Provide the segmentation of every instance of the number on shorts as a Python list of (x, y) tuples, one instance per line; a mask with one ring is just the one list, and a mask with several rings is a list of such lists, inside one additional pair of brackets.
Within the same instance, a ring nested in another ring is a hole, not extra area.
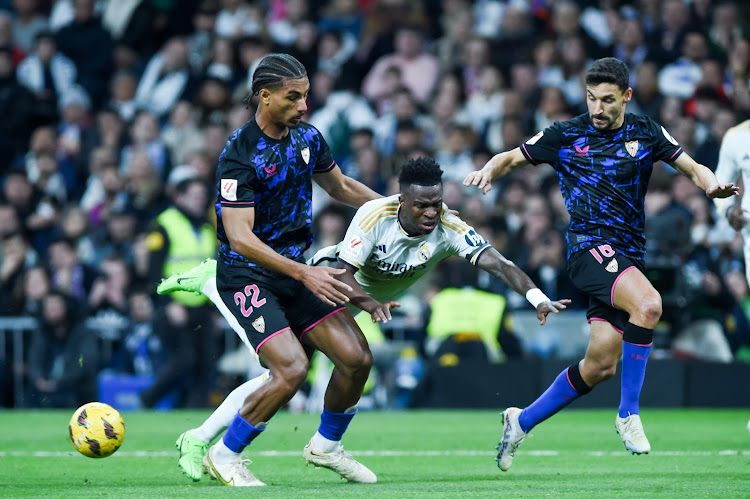
[[(259, 300), (258, 296), (260, 292), (256, 284), (249, 284), (244, 289), (244, 294), (240, 292), (235, 293), (234, 298), (235, 304), (239, 305), (241, 313), (245, 317), (249, 317), (252, 313), (254, 309), (253, 307), (258, 308), (267, 303), (265, 298)], [(250, 299), (250, 306), (246, 308), (246, 297)]]
[(591, 248), (589, 251), (600, 264), (603, 263), (603, 258), (609, 258), (615, 255), (615, 251), (611, 247), (610, 245), (601, 245), (595, 248)]

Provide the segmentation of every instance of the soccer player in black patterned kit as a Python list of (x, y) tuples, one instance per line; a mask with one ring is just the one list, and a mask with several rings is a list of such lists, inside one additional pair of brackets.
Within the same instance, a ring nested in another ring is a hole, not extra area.
[(730, 183), (721, 185), (709, 169), (695, 162), (661, 126), (648, 117), (625, 113), (626, 104), (632, 97), (627, 66), (616, 58), (604, 58), (594, 62), (585, 75), (588, 113), (565, 122), (558, 122), (540, 132), (518, 148), (495, 155), (481, 170), (468, 174), (463, 184), (477, 186), (484, 194), (491, 189), (491, 181), (527, 164), (549, 163), (556, 172), (570, 218), (567, 234), (568, 271), (575, 285), (590, 296), (587, 318), (590, 325), (590, 340), (583, 360), (566, 368), (537, 400), (523, 410), (511, 406), (503, 412), (503, 434), (497, 449), (498, 466), (505, 472), (510, 468), (515, 451), (532, 428), (615, 374), (618, 361), (622, 355), (621, 401), (616, 418), (616, 428), (626, 448), (634, 454), (648, 453), (651, 448), (639, 417), (639, 398), (652, 342), (653, 330), (662, 312), (661, 297), (643, 273), (645, 252), (644, 219), (644, 198), (654, 162), (665, 161), (703, 190), (709, 198), (724, 198), (738, 194), (739, 188)]
[(252, 95), (258, 95), (258, 107), (254, 118), (232, 134), (220, 156), (216, 177), (218, 196), (216, 207), (218, 247), (217, 287), (222, 300), (247, 334), (262, 363), (270, 369), (270, 378), (247, 398), (220, 441), (209, 449), (202, 462), (210, 475), (226, 485), (241, 486), (265, 485), (248, 470), (240, 454), (265, 428), (268, 421), (297, 391), (307, 376), (308, 360), (302, 342), (323, 352), (335, 365), (325, 397), (325, 406), (319, 429), (302, 452), (307, 462), (332, 469), (351, 482), (376, 482), (376, 475), (352, 458), (340, 445), (341, 438), (354, 414), (372, 363), (372, 356), (364, 337), (344, 305), (352, 288), (331, 276), (345, 270), (307, 266), (301, 256), (311, 243), (312, 178), (335, 199), (355, 207), (380, 196), (362, 184), (341, 174), (320, 131), (300, 120), (306, 111), (306, 99), (310, 86), (304, 65), (287, 54), (270, 54), (263, 58), (253, 75)]

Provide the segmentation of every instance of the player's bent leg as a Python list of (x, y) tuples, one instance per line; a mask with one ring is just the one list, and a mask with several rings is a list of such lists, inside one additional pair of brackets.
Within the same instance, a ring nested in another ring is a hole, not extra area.
[(195, 267), (189, 270), (181, 272), (177, 272), (162, 280), (157, 287), (157, 293), (161, 295), (178, 291), (190, 292), (201, 295), (203, 286), (209, 278), (216, 276), (216, 271), (217, 261), (209, 257)]
[(365, 339), (349, 312), (343, 310), (328, 317), (304, 333), (304, 341), (313, 345), (324, 353), (335, 365), (325, 396), (325, 408), (321, 416), (321, 423), (317, 431), (303, 451), (303, 456), (308, 464), (331, 469), (350, 482), (363, 483), (375, 483), (377, 479), (376, 475), (346, 452), (340, 442), (346, 429), (356, 413), (356, 407), (368, 377), (372, 362), (372, 355)]

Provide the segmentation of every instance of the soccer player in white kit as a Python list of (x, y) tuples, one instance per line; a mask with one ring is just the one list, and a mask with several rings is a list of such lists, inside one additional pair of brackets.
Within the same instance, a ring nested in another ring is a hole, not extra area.
[[(450, 256), (460, 256), (500, 279), (515, 291), (525, 296), (536, 309), (540, 324), (545, 324), (547, 315), (565, 309), (570, 300), (551, 301), (520, 268), (505, 258), (460, 218), (448, 212), (442, 200), (442, 171), (437, 163), (429, 158), (418, 158), (403, 165), (399, 176), (400, 194), (367, 202), (358, 209), (341, 243), (319, 250), (307, 264), (324, 265), (334, 263), (347, 271), (335, 277), (352, 287), (347, 306), (354, 315), (362, 310), (371, 314), (373, 322), (386, 322), (391, 319), (390, 309), (398, 304), (394, 299), (442, 260)], [(201, 427), (183, 433), (178, 440), (181, 469), (194, 480), (200, 480), (199, 464), (209, 442), (227, 426), (242, 405), (246, 397), (268, 379), (268, 374), (264, 373), (235, 389), (204, 423)], [(158, 288), (160, 294), (179, 290), (201, 292), (213, 301), (236, 332), (251, 349), (244, 331), (228, 310), (216, 291), (215, 262), (209, 260), (192, 270), (174, 275), (162, 281)]]
[[(737, 177), (741, 176), (743, 186), (750, 186), (750, 120), (746, 120), (728, 130), (724, 136), (720, 149), (718, 165), (715, 174), (720, 183), (736, 182)], [(713, 200), (720, 215), (726, 217), (733, 228), (741, 233), (744, 243), (744, 253), (746, 277), (750, 286), (750, 223), (746, 215), (750, 210), (750, 198), (746, 197), (743, 189), (739, 200), (731, 198), (717, 198)]]

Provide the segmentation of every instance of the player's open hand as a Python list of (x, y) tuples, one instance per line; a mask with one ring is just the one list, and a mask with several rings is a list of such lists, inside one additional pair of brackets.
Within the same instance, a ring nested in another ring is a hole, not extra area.
[(367, 312), (371, 313), (372, 323), (382, 322), (384, 324), (393, 319), (390, 310), (396, 307), (400, 307), (400, 303), (397, 301), (389, 301), (382, 303), (376, 301), (370, 308), (369, 306)]
[(473, 171), (467, 175), (463, 182), (464, 186), (476, 186), (481, 190), (483, 194), (487, 194), (492, 188), (491, 184), (492, 178), (489, 167), (490, 163), (489, 161), (481, 170)]
[(727, 198), (731, 196), (739, 195), (740, 189), (739, 187), (732, 183), (725, 184), (720, 184), (715, 186), (709, 187), (706, 191), (706, 196), (712, 199), (719, 198)]
[(548, 301), (540, 303), (537, 307), (537, 316), (540, 322), (540, 325), (544, 325), (548, 314), (553, 313), (557, 314), (560, 310), (564, 310), (571, 303), (571, 299), (563, 299), (556, 301)]
[(332, 276), (343, 274), (345, 270), (326, 267), (318, 267), (306, 266), (300, 280), (315, 296), (325, 303), (332, 306), (346, 304), (349, 300), (347, 293), (351, 292), (352, 288), (348, 285)]

